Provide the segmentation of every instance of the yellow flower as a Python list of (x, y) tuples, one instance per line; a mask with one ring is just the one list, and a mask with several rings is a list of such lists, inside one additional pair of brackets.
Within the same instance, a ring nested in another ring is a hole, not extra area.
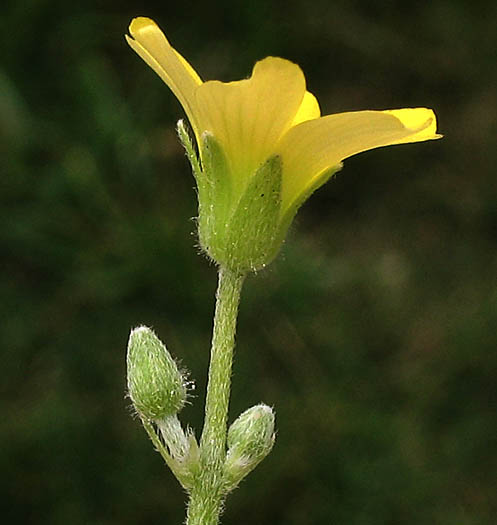
[[(219, 263), (244, 271), (261, 267), (274, 257), (299, 206), (341, 166), (344, 159), (360, 152), (383, 146), (429, 140), (442, 137), (436, 133), (436, 117), (431, 109), (417, 108), (382, 111), (360, 111), (321, 116), (318, 100), (306, 89), (305, 78), (299, 66), (285, 59), (268, 57), (256, 63), (249, 79), (226, 83), (215, 81), (203, 82), (193, 68), (170, 44), (153, 20), (141, 17), (133, 20), (129, 28), (131, 38), (126, 36), (129, 45), (166, 83), (181, 103), (193, 128), (200, 155), (199, 163), (183, 128), (179, 127), (180, 135), (189, 153), (199, 188), (199, 227), (200, 241), (207, 253)], [(246, 210), (258, 195), (268, 198), (265, 190), (269, 191), (272, 202), (266, 205), (260, 203), (245, 217), (240, 209), (241, 201)], [(241, 250), (223, 245), (236, 243), (234, 237), (243, 237), (247, 246)], [(259, 223), (249, 231), (254, 221)], [(257, 233), (264, 226), (265, 233)], [(267, 220), (275, 224), (268, 227)]]

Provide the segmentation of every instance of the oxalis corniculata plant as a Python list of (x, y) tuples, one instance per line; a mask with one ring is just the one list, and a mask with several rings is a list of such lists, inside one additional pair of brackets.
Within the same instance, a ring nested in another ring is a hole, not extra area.
[(129, 395), (148, 435), (188, 495), (186, 525), (217, 525), (227, 494), (269, 454), (274, 442), (274, 411), (266, 405), (260, 404), (246, 410), (228, 427), (228, 410), (237, 314), (242, 285), (247, 274), (262, 269), (276, 257), (290, 225), (300, 206), (341, 167), (344, 159), (360, 152), (383, 146), (437, 139), (435, 114), (428, 108), (415, 108), (381, 111), (361, 111), (322, 116), (315, 96), (306, 90), (305, 78), (299, 66), (282, 58), (268, 57), (256, 63), (250, 78), (236, 82), (203, 81), (191, 66), (170, 44), (154, 21), (142, 17), (132, 20), (127, 43), (163, 80), (181, 103), (193, 130), (192, 139), (181, 119), (176, 127), (191, 165), (198, 189), (198, 240), (205, 255), (216, 264), (219, 272), (203, 430), (199, 442), (191, 429), (185, 429), (177, 417), (187, 399), (188, 380), (152, 329), (142, 326), (131, 331), (127, 356), (128, 385)]

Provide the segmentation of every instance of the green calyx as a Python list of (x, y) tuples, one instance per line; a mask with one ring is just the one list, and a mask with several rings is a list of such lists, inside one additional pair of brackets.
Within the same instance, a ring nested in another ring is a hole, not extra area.
[(243, 189), (235, 188), (227, 159), (221, 146), (211, 133), (202, 134), (200, 149), (202, 163), (198, 161), (195, 151), (181, 120), (178, 124), (178, 133), (191, 163), (197, 184), (199, 205), (198, 228), (200, 244), (207, 255), (220, 265), (238, 273), (244, 273), (264, 268), (277, 255), (286, 232), (281, 232), (282, 224), (280, 220), (282, 171), (282, 164), (279, 156), (272, 156), (253, 173), (248, 175), (247, 183), (241, 185)]
[(245, 411), (234, 421), (229, 430), (227, 439), (228, 449), (224, 471), (226, 490), (231, 490), (268, 455), (272, 448), (275, 440), (274, 427), (275, 418), (273, 410), (265, 404), (259, 404)]
[(149, 328), (142, 326), (131, 331), (128, 345), (127, 360), (127, 378), (129, 395), (135, 408), (142, 418), (152, 421), (157, 421), (176, 414), (182, 409), (186, 401), (187, 395), (186, 381), (174, 360), (167, 350), (165, 346)]
[(255, 172), (244, 174), (243, 180), (236, 180), (230, 170), (230, 165), (221, 145), (211, 133), (205, 131), (200, 138), (200, 162), (196, 150), (181, 119), (178, 123), (178, 135), (185, 148), (197, 183), (199, 207), (198, 225), (199, 241), (205, 253), (219, 265), (238, 273), (260, 270), (272, 261), (278, 253), (291, 223), (301, 205), (307, 200), (314, 191), (322, 185), (341, 168), (341, 164), (330, 168), (317, 175), (299, 196), (292, 202), (282, 206), (281, 194), (283, 174), (282, 158), (278, 155), (270, 156)]

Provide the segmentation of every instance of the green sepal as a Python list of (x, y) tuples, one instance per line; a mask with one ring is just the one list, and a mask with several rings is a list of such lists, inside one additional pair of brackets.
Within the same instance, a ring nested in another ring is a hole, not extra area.
[(129, 395), (137, 412), (145, 419), (153, 421), (178, 413), (184, 406), (187, 396), (187, 381), (178, 368), (176, 363), (164, 345), (151, 329), (143, 326), (133, 329), (130, 335), (127, 354), (127, 379)]
[(231, 176), (227, 160), (221, 146), (209, 132), (203, 132), (201, 139), (201, 152), (203, 172), (202, 180), (198, 187), (199, 212), (198, 221), (198, 227), (200, 244), (210, 257), (216, 260), (214, 248), (225, 244), (226, 226), (232, 211), (233, 201)]
[(177, 130), (178, 136), (182, 144), (186, 151), (187, 157), (191, 165), (193, 173), (197, 183), (197, 185), (202, 183), (202, 172), (201, 168), (195, 148), (193, 143), (182, 119), (177, 122)]
[(213, 260), (233, 271), (244, 273), (262, 268), (272, 260), (278, 251), (279, 245), (274, 245), (277, 234), (281, 200), (280, 196), (282, 171), (280, 158), (276, 156), (269, 159), (251, 177), (241, 196), (233, 195), (229, 171), (222, 149), (211, 135), (204, 135), (203, 159), (204, 170), (210, 190), (204, 202), (199, 192), (199, 239), (202, 247)]
[(199, 206), (198, 223), (199, 243), (205, 253), (216, 263), (236, 272), (242, 273), (259, 270), (271, 262), (278, 252), (285, 236), (281, 232), (281, 206), (282, 162), (279, 156), (271, 157), (263, 163), (255, 173), (247, 173), (245, 181), (235, 184), (228, 160), (221, 145), (210, 132), (204, 132), (200, 138), (200, 161), (182, 121), (178, 121), (178, 134), (187, 152), (197, 184)]
[(279, 243), (275, 244), (278, 232), (281, 197), (282, 165), (280, 156), (273, 156), (262, 165), (251, 179), (230, 219), (227, 235), (227, 266), (234, 270), (245, 271), (249, 270), (254, 271), (262, 268), (272, 261), (279, 249)]
[(274, 425), (275, 419), (273, 410), (265, 404), (259, 404), (245, 411), (233, 422), (228, 432), (227, 441), (228, 449), (224, 469), (225, 490), (230, 491), (268, 455), (272, 448), (275, 440)]

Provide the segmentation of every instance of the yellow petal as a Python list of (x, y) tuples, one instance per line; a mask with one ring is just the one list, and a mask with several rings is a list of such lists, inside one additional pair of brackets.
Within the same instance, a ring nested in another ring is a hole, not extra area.
[(202, 129), (210, 132), (222, 144), (231, 168), (234, 184), (241, 188), (245, 186), (248, 178), (273, 153), (277, 142), (290, 126), (301, 105), (305, 92), (305, 78), (300, 68), (295, 64), (281, 58), (269, 57), (256, 63), (250, 79), (227, 83), (216, 81), (205, 82), (196, 90), (196, 104)]
[(390, 144), (397, 144), (417, 142), (441, 138), (443, 136), (436, 133), (437, 129), (437, 123), (435, 114), (432, 110), (424, 108), (403, 108), (405, 109), (389, 110), (382, 111), (383, 113), (392, 115), (399, 119), (406, 128), (411, 129), (415, 129), (420, 127), (420, 122), (424, 120), (428, 125), (415, 133)]
[(425, 108), (411, 108), (406, 109), (383, 111), (364, 111), (336, 114), (304, 122), (290, 129), (276, 150), (282, 157), (284, 174), (282, 194), (284, 212), (286, 207), (291, 206), (306, 189), (316, 185), (316, 178), (331, 167), (338, 165), (346, 158), (364, 151), (383, 146), (435, 139), (442, 137), (436, 133), (436, 117), (432, 110)]
[(126, 40), (132, 48), (161, 78), (171, 89), (182, 105), (194, 129), (198, 132), (196, 124), (194, 93), (197, 87), (202, 84), (200, 77), (186, 60), (175, 50), (171, 46), (165, 36), (153, 20), (143, 17), (139, 17), (132, 20), (129, 29), (132, 39), (126, 35)]
[(307, 90), (297, 113), (294, 118), (292, 123), (292, 127), (296, 125), (305, 121), (319, 118), (321, 116), (319, 104), (315, 96)]

